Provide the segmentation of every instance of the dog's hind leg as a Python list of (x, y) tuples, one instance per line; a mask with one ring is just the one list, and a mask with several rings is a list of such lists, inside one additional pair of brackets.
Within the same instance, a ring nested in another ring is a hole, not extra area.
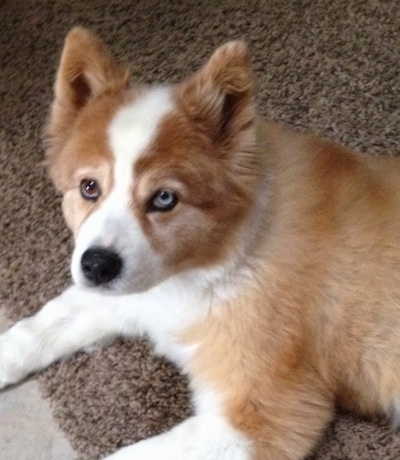
[(149, 438), (119, 450), (104, 460), (161, 460), (252, 460), (252, 442), (244, 435), (233, 428), (222, 417), (214, 415), (198, 415), (189, 418), (167, 432), (157, 436)]

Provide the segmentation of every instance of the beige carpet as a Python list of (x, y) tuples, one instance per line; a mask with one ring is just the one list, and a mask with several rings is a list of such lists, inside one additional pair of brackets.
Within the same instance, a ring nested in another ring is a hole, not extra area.
[[(377, 153), (398, 151), (400, 118), (399, 73), (400, 51), (400, 10), (398, 0), (297, 0), (239, 0), (235, 1), (165, 0), (1, 0), (0, 10), (0, 301), (13, 320), (29, 314), (69, 283), (68, 265), (71, 240), (62, 222), (58, 199), (47, 180), (42, 164), (41, 129), (51, 97), (52, 81), (63, 37), (72, 25), (81, 24), (91, 27), (102, 35), (118, 56), (132, 64), (134, 78), (139, 81), (176, 80), (196, 68), (215, 47), (232, 38), (245, 37), (253, 51), (255, 72), (258, 79), (260, 111), (271, 118), (318, 132), (356, 148)], [(166, 429), (189, 413), (186, 385), (169, 364), (152, 356), (144, 343), (121, 343), (89, 355), (83, 353), (66, 363), (54, 366), (40, 376), (41, 389), (50, 400), (57, 420), (83, 459), (94, 459), (121, 446)], [(400, 433), (393, 432), (383, 421), (365, 421), (344, 413), (337, 418), (315, 456), (317, 460), (376, 459), (400, 459)]]

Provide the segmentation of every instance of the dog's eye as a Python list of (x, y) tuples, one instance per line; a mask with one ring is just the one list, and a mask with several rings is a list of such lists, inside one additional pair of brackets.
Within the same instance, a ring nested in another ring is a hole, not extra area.
[(153, 196), (149, 203), (148, 208), (148, 212), (153, 212), (157, 211), (164, 212), (168, 211), (175, 207), (178, 201), (178, 199), (175, 193), (171, 191), (167, 190), (160, 190)]
[(83, 179), (81, 182), (80, 186), (80, 190), (81, 194), (84, 199), (89, 200), (96, 201), (100, 195), (100, 189), (96, 181), (92, 179)]

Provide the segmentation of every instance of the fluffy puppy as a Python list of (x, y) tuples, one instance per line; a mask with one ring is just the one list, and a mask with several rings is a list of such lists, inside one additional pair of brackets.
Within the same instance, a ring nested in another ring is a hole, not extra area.
[(98, 38), (78, 27), (67, 35), (57, 75), (48, 134), (47, 156), (50, 175), (63, 197), (63, 212), (76, 240), (72, 260), (73, 286), (47, 304), (37, 314), (18, 323), (0, 337), (0, 387), (5, 387), (65, 356), (91, 344), (119, 336), (147, 335), (157, 350), (172, 360), (190, 377), (195, 414), (170, 431), (117, 451), (109, 459), (218, 460), (300, 460), (310, 453), (332, 418), (335, 402), (363, 413), (388, 413), (397, 423), (400, 418), (400, 169), (398, 158), (361, 155), (313, 136), (294, 133), (257, 117), (249, 55), (243, 42), (231, 42), (218, 49), (198, 72), (176, 85), (129, 86), (129, 70), (115, 62)]

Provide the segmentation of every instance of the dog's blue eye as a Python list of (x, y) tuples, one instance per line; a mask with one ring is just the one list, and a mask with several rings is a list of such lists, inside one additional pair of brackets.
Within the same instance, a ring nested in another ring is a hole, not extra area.
[(154, 195), (149, 204), (148, 209), (149, 212), (159, 211), (163, 212), (171, 210), (178, 203), (178, 199), (175, 193), (171, 191), (165, 190), (160, 190)]

